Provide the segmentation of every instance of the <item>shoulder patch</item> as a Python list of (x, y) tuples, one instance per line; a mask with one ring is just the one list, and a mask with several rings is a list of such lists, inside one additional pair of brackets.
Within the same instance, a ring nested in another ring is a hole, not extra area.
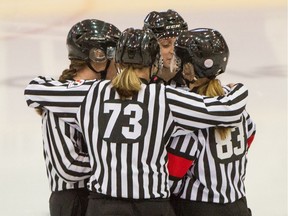
[(82, 80), (74, 80), (76, 81), (72, 81), (68, 84), (68, 88), (71, 88), (80, 86), (86, 81)]

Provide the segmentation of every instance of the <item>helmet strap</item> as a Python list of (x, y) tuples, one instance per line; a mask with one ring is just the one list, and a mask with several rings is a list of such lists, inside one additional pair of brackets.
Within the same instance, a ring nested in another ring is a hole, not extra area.
[(106, 63), (105, 69), (101, 71), (97, 71), (92, 65), (90, 61), (87, 61), (87, 65), (90, 69), (96, 73), (100, 73), (101, 74), (101, 78), (102, 80), (106, 79), (107, 71), (108, 68), (110, 64), (110, 60), (109, 59)]
[[(149, 79), (151, 79), (152, 75), (153, 63), (150, 67), (149, 74)], [(150, 83), (150, 80), (149, 81)]]

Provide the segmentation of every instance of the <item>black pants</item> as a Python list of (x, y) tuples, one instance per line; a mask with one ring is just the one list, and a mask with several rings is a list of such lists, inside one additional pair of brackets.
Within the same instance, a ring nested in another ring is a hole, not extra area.
[(247, 205), (246, 198), (244, 197), (232, 203), (224, 204), (220, 204), (203, 202), (199, 202), (181, 199), (173, 197), (171, 197), (171, 203), (177, 216), (252, 216), (251, 210), (247, 207)]
[(86, 216), (175, 216), (173, 209), (168, 199), (152, 199), (142, 200), (114, 198), (106, 196), (101, 195), (97, 195), (94, 193), (90, 193), (87, 211)]
[(71, 189), (63, 191), (56, 192), (52, 192), (49, 202), (50, 214), (52, 216), (85, 216), (88, 203), (88, 197), (89, 193), (87, 189), (82, 188), (80, 189)]

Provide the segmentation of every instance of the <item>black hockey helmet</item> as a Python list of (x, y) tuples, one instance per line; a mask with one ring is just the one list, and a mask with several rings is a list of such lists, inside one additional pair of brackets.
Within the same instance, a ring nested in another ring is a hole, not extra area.
[(121, 35), (118, 42), (116, 49), (115, 60), (117, 63), (126, 64), (135, 64), (143, 66), (152, 66), (156, 59), (157, 55), (159, 52), (159, 47), (157, 39), (151, 30), (147, 29), (147, 30), (129, 28), (124, 30)]
[(88, 19), (77, 23), (70, 30), (68, 34), (66, 43), (68, 48), (68, 56), (70, 60), (75, 59), (87, 61), (90, 59), (91, 60), (97, 61), (97, 57), (95, 57), (96, 54), (95, 50), (101, 50), (104, 54), (103, 53), (104, 58), (113, 59), (115, 52), (115, 48), (118, 40), (121, 33), (119, 29), (113, 25), (100, 20), (94, 19)]
[(153, 11), (148, 14), (144, 20), (144, 29), (149, 29), (153, 31), (157, 38), (174, 37), (178, 36), (181, 31), (188, 30), (188, 28), (187, 24), (184, 20), (176, 11), (170, 9), (166, 10), (168, 11), (162, 12)]
[(229, 56), (229, 50), (227, 45), (223, 37), (217, 30), (206, 28), (198, 28), (192, 30), (181, 33), (178, 37), (175, 43), (174, 48), (176, 56), (181, 59), (182, 64), (189, 62), (193, 64), (195, 72), (196, 78), (201, 78), (205, 77), (210, 78), (215, 77), (220, 74), (224, 72), (226, 68)]

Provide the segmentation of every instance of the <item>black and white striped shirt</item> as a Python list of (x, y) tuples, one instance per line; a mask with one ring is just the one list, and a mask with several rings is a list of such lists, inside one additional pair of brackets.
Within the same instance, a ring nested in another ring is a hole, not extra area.
[[(60, 191), (70, 189), (74, 189), (87, 187), (87, 183), (90, 176), (90, 172), (91, 170), (89, 162), (89, 158), (86, 145), (83, 145), (83, 136), (76, 128), (71, 126), (68, 122), (72, 124), (75, 119), (75, 115), (71, 118), (68, 114), (62, 115), (57, 115), (48, 109), (44, 109), (42, 116), (42, 128), (43, 146), (43, 150), (47, 175), (51, 191)], [(48, 80), (44, 79), (41, 83), (47, 82), (53, 80), (49, 78)], [(43, 91), (39, 94), (45, 94)], [(40, 81), (41, 79), (36, 80)]]
[(68, 117), (75, 118), (75, 122), (81, 129), (88, 147), (92, 172), (89, 185), (90, 190), (114, 197), (118, 197), (138, 199), (161, 198), (167, 198), (170, 194), (168, 179), (166, 146), (170, 137), (178, 135), (183, 131), (191, 131), (216, 125), (235, 125), (241, 121), (241, 114), (245, 107), (248, 91), (243, 85), (239, 84), (225, 97), (211, 98), (188, 92), (177, 90), (167, 86), (154, 84), (147, 85), (143, 84), (139, 93), (129, 100), (120, 100), (119, 96), (109, 81), (96, 81), (91, 85), (89, 81), (74, 84), (68, 83), (64, 84), (39, 77), (33, 80), (24, 91), (29, 107), (36, 107), (41, 106), (64, 118)]
[[(172, 158), (176, 164), (169, 166), (171, 192), (183, 199), (194, 201), (218, 203), (231, 203), (245, 196), (245, 187), (244, 183), (246, 171), (247, 157), (247, 153), (256, 131), (256, 126), (246, 111), (243, 112), (242, 120), (237, 127), (232, 128), (226, 139), (222, 140), (214, 128), (203, 129), (189, 134), (171, 139), (168, 145), (169, 159)], [(177, 169), (183, 168), (185, 163), (189, 164), (189, 161), (193, 163), (188, 170), (185, 176), (180, 180), (174, 179), (177, 174)], [(178, 163), (178, 167), (174, 166)]]
[(89, 162), (89, 158), (87, 153), (86, 146), (83, 146), (83, 137), (81, 133), (60, 118), (52, 112), (48, 110), (44, 110), (42, 117), (42, 127), (43, 147), (46, 169), (51, 191), (60, 191), (70, 189), (74, 189), (87, 187), (88, 178), (90, 177), (90, 172), (91, 170)]

